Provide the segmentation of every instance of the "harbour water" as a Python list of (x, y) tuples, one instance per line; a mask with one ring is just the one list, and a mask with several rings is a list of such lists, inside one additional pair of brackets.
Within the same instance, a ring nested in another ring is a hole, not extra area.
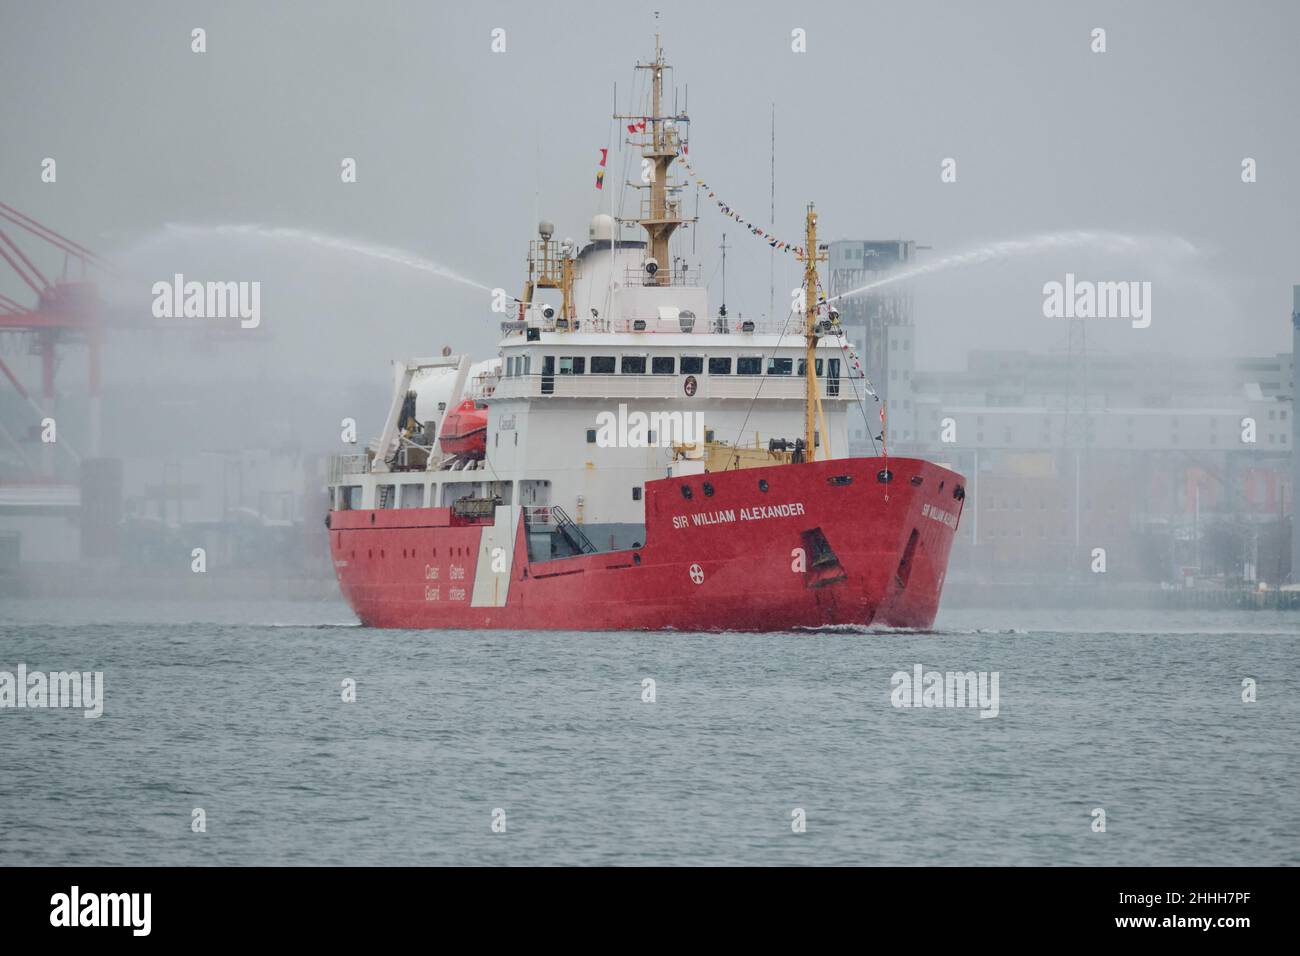
[[(0, 708), (0, 865), (40, 864), (872, 864), (1251, 865), (1300, 863), (1300, 620), (1293, 612), (948, 610), (930, 632), (846, 631), (775, 634), (422, 632), (365, 630), (339, 602), (228, 603), (8, 600), (0, 610), (0, 670), (104, 672), (103, 716), (89, 720), (77, 709)], [(924, 671), (997, 673), (997, 716), (983, 718), (978, 707), (899, 707), (896, 676), (918, 666)], [(1247, 678), (1255, 681), (1255, 702), (1242, 700)], [(199, 808), (207, 832), (193, 832)]]

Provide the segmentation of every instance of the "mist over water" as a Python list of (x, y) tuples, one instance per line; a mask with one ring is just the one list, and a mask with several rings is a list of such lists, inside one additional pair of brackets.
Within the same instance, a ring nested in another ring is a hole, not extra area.
[(189, 239), (216, 239), (253, 240), (278, 243), (303, 244), (399, 265), (491, 293), (489, 287), (459, 274), (445, 266), (405, 250), (297, 228), (264, 226), (256, 224), (229, 224), (210, 226), (168, 223), (159, 238), (164, 241), (176, 238)]
[[(146, 455), (160, 449), (193, 453), (208, 449), (269, 448), (293, 444), (308, 454), (339, 453), (339, 421), (355, 418), (363, 443), (378, 434), (388, 405), (393, 360), (436, 353), (444, 347), (482, 357), (492, 346), (498, 316), (489, 310), (491, 288), (428, 256), (399, 246), (292, 226), (169, 223), (107, 253), (120, 271), (100, 284), (109, 323), (119, 329), (106, 342), (103, 365), (109, 395), (103, 427), (109, 448)], [(154, 283), (172, 284), (177, 273), (187, 282), (257, 282), (260, 287), (260, 323), (245, 329), (237, 317), (153, 317)]]
[(1176, 263), (1194, 259), (1202, 254), (1197, 247), (1182, 237), (1140, 236), (1109, 232), (1085, 231), (1069, 231), (994, 241), (979, 247), (896, 271), (865, 285), (831, 297), (831, 302), (859, 295), (878, 288), (912, 278), (1005, 259), (1041, 256), (1077, 249), (1126, 258), (1135, 270), (1148, 266), (1151, 262)]
[[(490, 348), (495, 327), (489, 307), (490, 287), (426, 255), (392, 245), (292, 226), (170, 223), (111, 253), (122, 274), (102, 287), (106, 303), (130, 324), (142, 320), (154, 326), (147, 337), (139, 337), (117, 364), (133, 382), (139, 372), (148, 380), (220, 381), (231, 377), (387, 385), (389, 361), (448, 347), (476, 354)], [(235, 322), (213, 317), (152, 320), (153, 284), (172, 281), (178, 273), (188, 282), (258, 282), (261, 295), (261, 322), (254, 328), (240, 329)], [(191, 347), (195, 340), (204, 342), (201, 351)]]

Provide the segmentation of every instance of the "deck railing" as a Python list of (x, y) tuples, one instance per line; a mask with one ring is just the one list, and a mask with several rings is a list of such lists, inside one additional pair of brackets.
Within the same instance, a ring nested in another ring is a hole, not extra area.
[(344, 483), (344, 479), (350, 476), (369, 474), (369, 459), (367, 453), (356, 453), (332, 456), (329, 460), (328, 473), (328, 484), (335, 484)]
[[(619, 316), (617, 319), (577, 317), (575, 326), (557, 326), (556, 321), (536, 323), (534, 327), (545, 333), (625, 333), (652, 334), (682, 334), (680, 320), (661, 320), (657, 313), (653, 314)], [(794, 344), (801, 342), (804, 334), (802, 320), (796, 317), (772, 319), (714, 315), (695, 317), (690, 334), (724, 334), (740, 336), (753, 334), (784, 335)], [(511, 322), (501, 324), (502, 337), (525, 337), (530, 324)], [(745, 340), (739, 337), (734, 344), (743, 345)]]

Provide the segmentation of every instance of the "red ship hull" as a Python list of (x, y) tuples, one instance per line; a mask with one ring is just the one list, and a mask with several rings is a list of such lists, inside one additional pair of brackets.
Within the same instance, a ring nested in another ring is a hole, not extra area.
[[(964, 498), (963, 477), (943, 467), (917, 459), (858, 458), (667, 478), (646, 483), (646, 538), (641, 548), (530, 562), (519, 512), (507, 562), (488, 522), (458, 518), (445, 508), (332, 511), (328, 535), (340, 587), (364, 625), (379, 627), (457, 629), (772, 631), (841, 625), (927, 628), (933, 623)], [(878, 480), (887, 466), (892, 480)]]

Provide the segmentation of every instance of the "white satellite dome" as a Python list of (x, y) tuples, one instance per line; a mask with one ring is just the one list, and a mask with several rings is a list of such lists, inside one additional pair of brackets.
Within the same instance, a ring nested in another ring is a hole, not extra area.
[(594, 216), (590, 222), (589, 231), (589, 238), (591, 242), (612, 241), (614, 237), (615, 225), (614, 219), (610, 215), (601, 213)]

